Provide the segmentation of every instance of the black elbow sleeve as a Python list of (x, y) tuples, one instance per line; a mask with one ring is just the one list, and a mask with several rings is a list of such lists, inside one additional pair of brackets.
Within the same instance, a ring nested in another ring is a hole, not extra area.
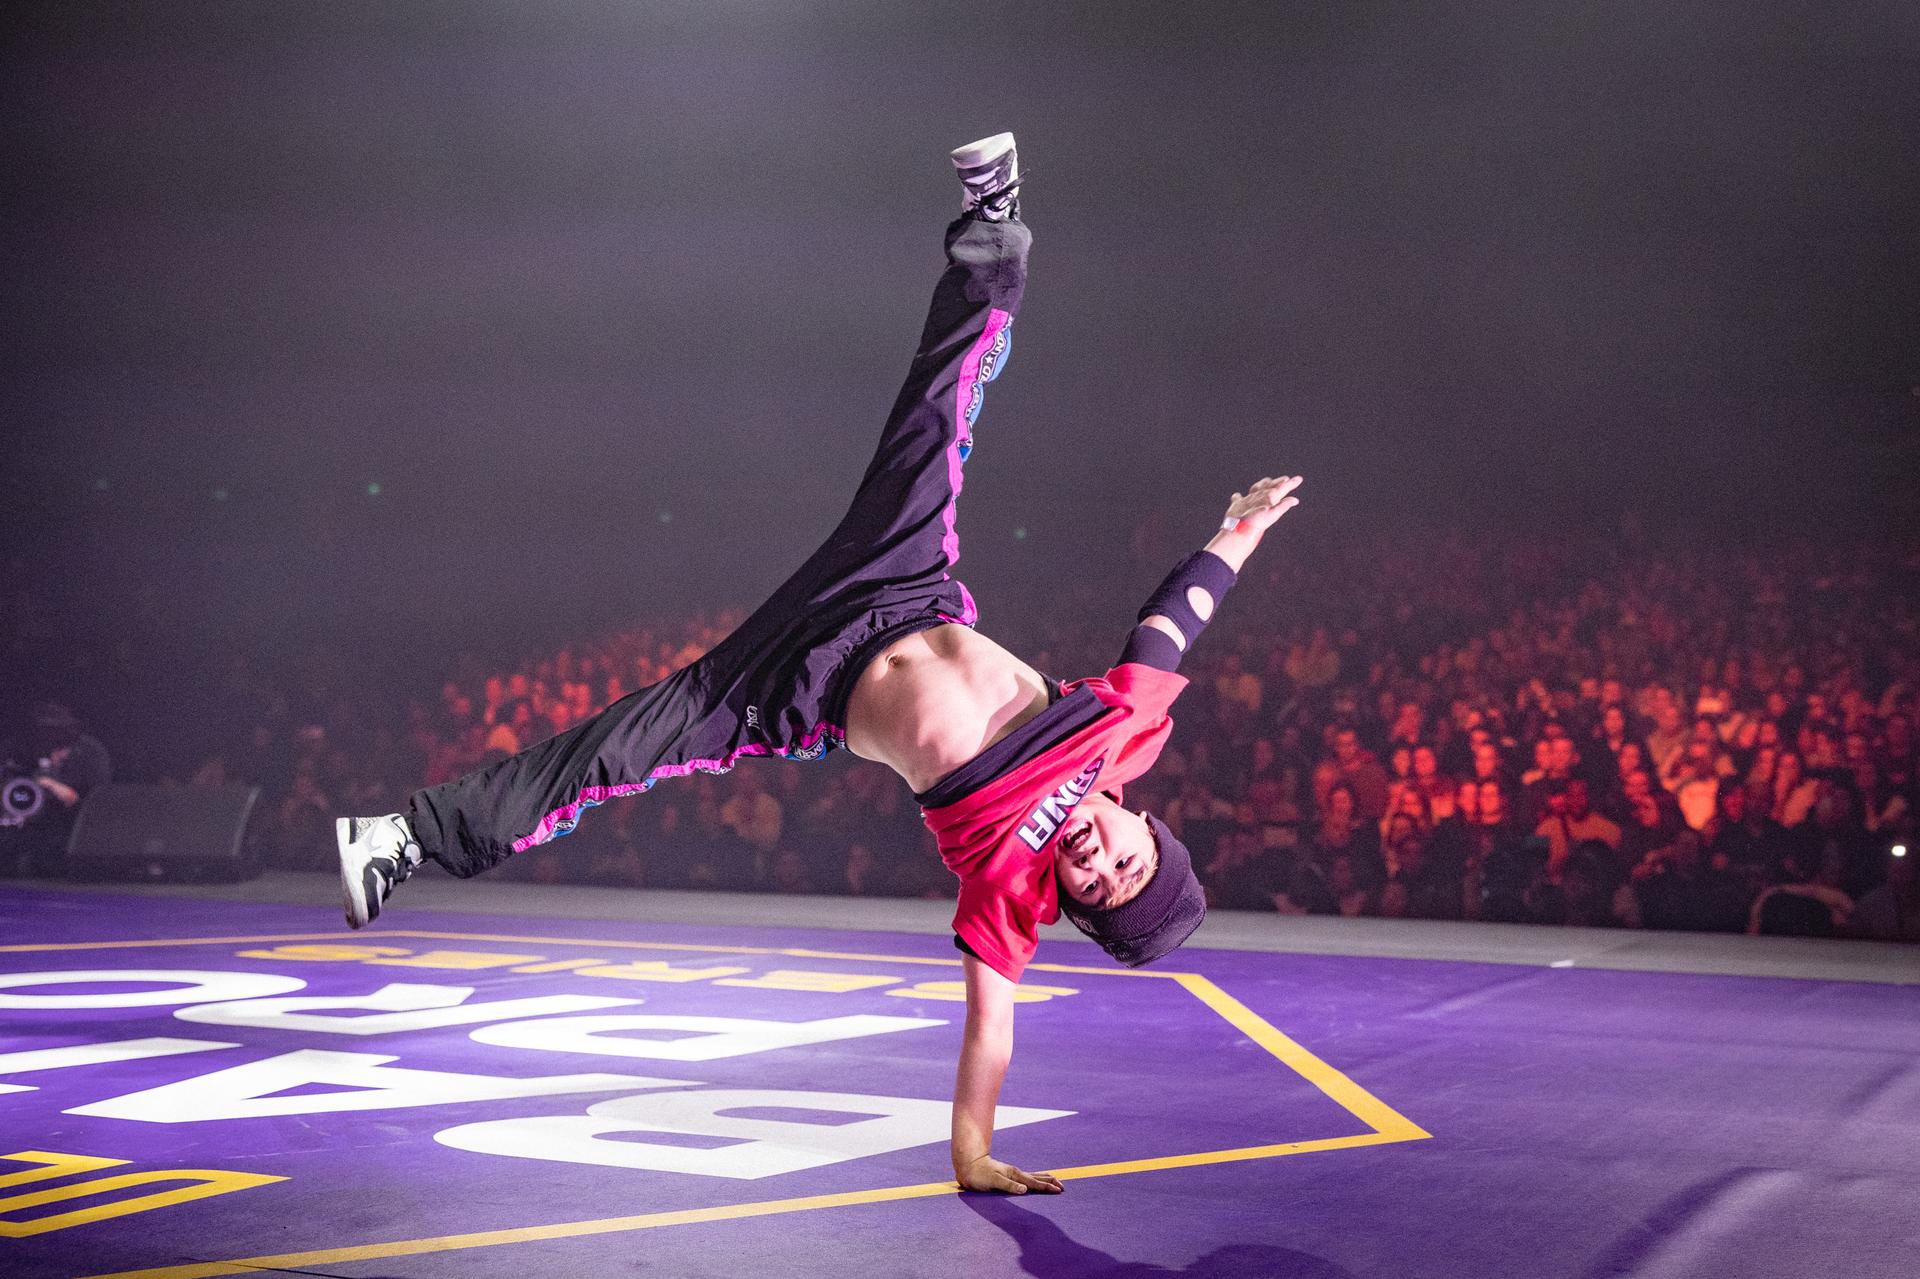
[(1216, 609), (1236, 580), (1236, 574), (1219, 556), (1207, 551), (1199, 551), (1188, 556), (1176, 566), (1150, 596), (1137, 615), (1137, 620), (1143, 621), (1157, 614), (1172, 620), (1189, 646), (1207, 624), (1194, 609), (1188, 597), (1189, 588), (1197, 586), (1210, 595)]

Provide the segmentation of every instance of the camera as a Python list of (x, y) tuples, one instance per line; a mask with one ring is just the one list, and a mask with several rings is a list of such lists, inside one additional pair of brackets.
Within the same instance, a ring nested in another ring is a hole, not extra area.
[(15, 775), (0, 779), (0, 826), (22, 826), (41, 811), (46, 801), (46, 789), (32, 777)]

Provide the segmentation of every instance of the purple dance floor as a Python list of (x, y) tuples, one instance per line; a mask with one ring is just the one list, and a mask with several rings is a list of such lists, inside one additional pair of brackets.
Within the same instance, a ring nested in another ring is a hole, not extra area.
[(927, 935), (506, 918), (398, 909), (358, 935), (318, 908), (63, 891), (7, 890), (0, 917), (0, 1276), (603, 1276), (1093, 1276), (1294, 1279), (1502, 1276), (1911, 1279), (1920, 1272), (1920, 987), (1187, 949), (1165, 974), (1096, 966), (1089, 946), (1047, 942), (1027, 980), (995, 1153), (1066, 1181), (1063, 1197), (958, 1195), (947, 1176), (947, 1106), (963, 1016), (950, 940)]

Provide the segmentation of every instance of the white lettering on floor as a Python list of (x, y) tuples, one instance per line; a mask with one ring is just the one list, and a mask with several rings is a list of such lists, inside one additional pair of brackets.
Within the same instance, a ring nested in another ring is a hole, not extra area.
[[(687, 1015), (618, 1014), (594, 1017), (564, 1017), (480, 1027), (469, 1034), (473, 1040), (491, 1045), (548, 1051), (690, 1062), (721, 1060), (781, 1049), (946, 1025), (943, 1020), (873, 1015), (854, 1015), (799, 1022)], [(671, 1039), (623, 1037), (617, 1031), (693, 1031)]]
[[(783, 1090), (704, 1089), (698, 1091), (624, 1097), (593, 1104), (584, 1115), (527, 1117), (461, 1125), (435, 1134), (439, 1143), (470, 1152), (598, 1166), (753, 1180), (947, 1141), (950, 1134), (950, 1103), (943, 1101), (847, 1093)], [(1068, 1116), (1075, 1112), (1003, 1106), (996, 1111), (996, 1130)], [(642, 1132), (724, 1139), (727, 1144), (707, 1148), (632, 1139)], [(727, 1113), (768, 1109), (818, 1112), (819, 1121), (745, 1116)]]
[(54, 1010), (146, 1007), (247, 999), (285, 994), (307, 987), (303, 979), (272, 974), (210, 970), (134, 970), (90, 970), (0, 974), (0, 992), (9, 992), (39, 986), (93, 984), (168, 983), (175, 989), (80, 994), (59, 992), (44, 995), (1, 993), (0, 1009)]
[[(106, 1064), (171, 1056), (240, 1046), (232, 1043), (154, 1037), (22, 1051), (0, 1054), (0, 1075), (10, 1075), (91, 1065)], [(37, 1086), (0, 1084), (0, 1093), (34, 1091)]]
[[(392, 1056), (310, 1049), (293, 1052), (67, 1110), (67, 1114), (161, 1123), (186, 1123), (292, 1115), (307, 1115), (691, 1085), (692, 1081), (614, 1074), (578, 1074), (519, 1078), (396, 1067)], [(316, 1085), (345, 1091), (274, 1095)]]
[[(391, 983), (368, 995), (258, 999), (200, 1005), (176, 1010), (175, 1018), (208, 1025), (313, 1031), (328, 1034), (361, 1036), (397, 1033), (634, 1005), (641, 1000), (593, 996), (557, 995), (467, 1004), (473, 987), (417, 983)], [(374, 1009), (373, 1014), (348, 1017), (319, 1014), (322, 1009)]]

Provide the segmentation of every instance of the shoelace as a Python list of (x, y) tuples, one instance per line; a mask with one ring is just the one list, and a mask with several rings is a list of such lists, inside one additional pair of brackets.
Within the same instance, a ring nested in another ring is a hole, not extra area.
[(420, 863), (407, 855), (407, 848), (418, 849), (418, 845), (411, 842), (404, 846), (400, 854), (394, 857), (382, 856), (374, 859), (375, 867), (381, 878), (381, 901), (386, 900), (398, 885), (408, 879)]
[(410, 843), (404, 847), (397, 860), (397, 873), (393, 878), (393, 886), (405, 882), (411, 875), (420, 863), (407, 855), (407, 849), (417, 849), (419, 845)]
[[(1017, 194), (1022, 184), (1031, 177), (1031, 171), (1005, 185), (984, 193), (975, 193), (975, 207), (992, 207), (996, 213), (1003, 210)], [(995, 165), (994, 169), (977, 174), (978, 179), (997, 177), (999, 166)], [(976, 181), (963, 176), (962, 181), (971, 193), (975, 191)]]

